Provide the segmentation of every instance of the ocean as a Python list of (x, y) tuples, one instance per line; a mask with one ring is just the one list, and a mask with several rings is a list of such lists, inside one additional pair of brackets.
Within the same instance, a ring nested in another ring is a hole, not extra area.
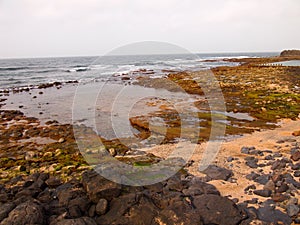
[[(89, 57), (69, 57), (47, 58), (2, 59), (0, 59), (0, 90), (17, 87), (27, 87), (50, 82), (63, 82), (76, 80), (80, 82), (93, 82), (106, 80), (110, 76), (118, 74), (124, 74), (142, 69), (153, 71), (155, 75), (161, 75), (163, 70), (181, 71), (186, 70), (192, 71), (210, 68), (225, 65), (234, 66), (236, 63), (222, 61), (223, 58), (261, 57), (275, 56), (280, 53), (233, 53), (211, 54), (157, 55), (141, 55), (107, 56), (97, 57), (93, 56)], [(218, 60), (213, 62), (208, 62), (205, 60)]]

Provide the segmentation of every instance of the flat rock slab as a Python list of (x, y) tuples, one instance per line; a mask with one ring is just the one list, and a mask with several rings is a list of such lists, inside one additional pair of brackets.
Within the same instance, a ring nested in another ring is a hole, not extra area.
[(225, 180), (225, 181), (229, 179), (233, 175), (232, 171), (224, 168), (219, 167), (214, 165), (211, 165), (202, 172), (208, 176), (208, 178), (209, 178), (213, 180)]

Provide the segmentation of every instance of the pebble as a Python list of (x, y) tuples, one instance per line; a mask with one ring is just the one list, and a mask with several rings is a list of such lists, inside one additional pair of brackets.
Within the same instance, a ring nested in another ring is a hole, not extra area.
[(51, 152), (48, 152), (44, 153), (43, 157), (48, 158), (52, 157), (53, 155), (53, 153)]
[(65, 140), (64, 138), (60, 138), (58, 141), (58, 143), (62, 143), (66, 141)]
[(230, 156), (227, 158), (227, 162), (231, 162), (235, 160), (234, 159), (232, 156)]
[(299, 151), (295, 152), (293, 155), (292, 153), (291, 159), (294, 161), (299, 161), (300, 159), (300, 152)]
[(263, 189), (266, 190), (274, 191), (275, 189), (275, 183), (271, 180), (270, 180), (264, 185)]
[(100, 199), (97, 204), (95, 210), (98, 215), (102, 215), (106, 213), (108, 205), (108, 201), (105, 199)]
[(253, 193), (260, 196), (265, 197), (270, 197), (272, 193), (272, 191), (268, 190), (255, 190)]
[(113, 148), (111, 148), (110, 147), (109, 152), (112, 157), (115, 157), (117, 155), (117, 151)]

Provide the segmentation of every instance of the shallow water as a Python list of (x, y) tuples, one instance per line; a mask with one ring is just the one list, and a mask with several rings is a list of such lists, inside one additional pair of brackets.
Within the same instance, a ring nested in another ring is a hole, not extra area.
[(172, 92), (162, 89), (147, 88), (134, 85), (126, 85), (98, 82), (100, 83), (92, 83), (81, 85), (66, 85), (59, 89), (54, 87), (45, 89), (34, 89), (29, 92), (10, 94), (7, 98), (6, 105), (1, 108), (6, 109), (20, 110), (28, 116), (32, 116), (40, 119), (42, 123), (51, 120), (56, 120), (61, 123), (83, 124), (93, 128), (103, 137), (110, 139), (114, 138), (131, 137), (138, 132), (130, 126), (129, 117), (144, 115), (159, 110), (159, 105), (155, 105), (149, 106), (148, 102), (157, 102), (155, 101), (165, 102), (173, 106), (176, 110), (181, 111), (189, 109), (195, 111), (194, 101), (199, 101), (202, 97), (190, 95), (179, 92)]

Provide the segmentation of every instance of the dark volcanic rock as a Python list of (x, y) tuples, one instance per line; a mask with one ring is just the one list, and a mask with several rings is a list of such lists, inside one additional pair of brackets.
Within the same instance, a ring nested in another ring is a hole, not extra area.
[(272, 193), (272, 191), (268, 190), (254, 190), (254, 192), (253, 193), (260, 196), (265, 197), (270, 197)]
[(8, 216), (9, 213), (15, 208), (15, 204), (13, 203), (8, 203), (4, 204), (1, 204), (0, 207), (0, 221), (1, 221)]
[(299, 151), (295, 152), (293, 155), (292, 153), (291, 159), (294, 161), (299, 161), (300, 159), (300, 152)]
[(42, 207), (37, 203), (29, 201), (19, 205), (13, 210), (9, 213), (9, 216), (0, 223), (2, 225), (17, 225), (32, 224), (39, 225), (39, 224), (43, 225), (44, 223), (44, 211)]
[(291, 218), (287, 215), (278, 210), (275, 210), (273, 207), (267, 206), (258, 209), (258, 218), (263, 221), (271, 223), (277, 224), (280, 222), (282, 223), (280, 224), (285, 224), (287, 225), (292, 223), (292, 222)]
[[(241, 213), (235, 204), (230, 200), (224, 197), (219, 196), (215, 195), (203, 195), (201, 196), (196, 196), (193, 201), (193, 203), (203, 220), (204, 224), (212, 224), (233, 225), (238, 224), (242, 219), (242, 215)], [(220, 212), (222, 212), (222, 216)]]
[(282, 169), (286, 167), (286, 161), (282, 160), (276, 160), (273, 164), (271, 168), (273, 170)]
[(207, 175), (210, 179), (215, 180), (225, 180), (225, 181), (229, 179), (233, 175), (232, 171), (224, 168), (219, 167), (214, 165), (211, 165), (202, 172)]
[(296, 216), (299, 212), (300, 210), (298, 205), (292, 204), (290, 204), (286, 206), (286, 208), (287, 212), (290, 217)]
[(73, 219), (64, 219), (56, 223), (56, 225), (97, 225), (97, 224), (93, 219), (86, 217), (81, 217), (83, 218)]
[(97, 204), (98, 202), (101, 198), (105, 198), (107, 200), (111, 200), (115, 197), (118, 197), (121, 192), (121, 185), (108, 180), (102, 177), (94, 171), (86, 171), (82, 176), (82, 180), (83, 186), (85, 190), (88, 194), (90, 200)]
[(257, 168), (258, 166), (257, 162), (258, 164), (258, 159), (254, 157), (247, 157), (245, 158), (246, 162), (246, 165), (250, 167), (251, 168)]

